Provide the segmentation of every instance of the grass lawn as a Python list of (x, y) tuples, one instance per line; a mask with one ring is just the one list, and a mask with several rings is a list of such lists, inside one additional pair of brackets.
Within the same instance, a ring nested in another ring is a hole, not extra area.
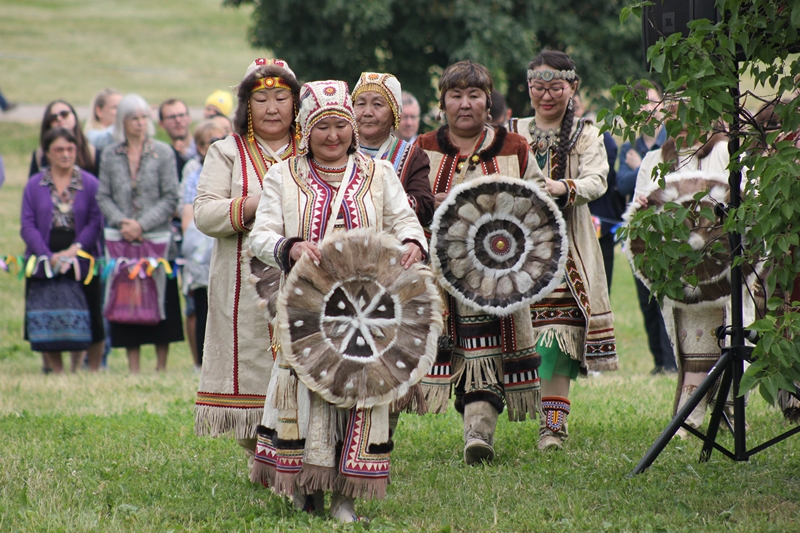
[[(622, 254), (618, 254), (612, 293), (622, 370), (575, 383), (572, 396), (571, 435), (565, 452), (542, 455), (536, 449), (536, 424), (510, 423), (501, 416), (497, 437), (497, 461), (490, 467), (467, 468), (461, 460), (461, 422), (453, 410), (442, 416), (402, 416), (393, 461), (393, 482), (384, 501), (358, 503), (358, 512), (374, 519), (369, 526), (342, 526), (293, 512), (287, 502), (246, 481), (244, 456), (232, 440), (199, 438), (193, 436), (193, 404), (197, 383), (186, 344), (173, 345), (167, 374), (156, 375), (153, 349), (143, 350), (142, 375), (129, 377), (123, 351), (111, 354), (109, 371), (95, 375), (42, 376), (39, 357), (22, 341), (23, 283), (15, 276), (0, 271), (0, 413), (0, 531), (360, 531), (628, 531), (633, 532), (726, 531), (796, 531), (800, 516), (800, 439), (790, 439), (744, 463), (733, 463), (716, 453), (706, 465), (697, 463), (700, 441), (671, 442), (649, 471), (632, 479), (626, 477), (668, 422), (676, 379), (649, 376), (652, 360), (647, 350), (631, 276)], [(0, 123), (0, 153), (5, 155), (8, 178), (0, 193), (0, 254), (22, 253), (18, 216), (30, 151), (36, 143), (36, 126)], [(784, 429), (780, 414), (753, 396), (749, 411), (751, 447)], [(732, 437), (725, 435), (724, 442), (732, 448)]]
[(0, 5), (0, 87), (9, 101), (32, 104), (43, 104), (61, 97), (74, 105), (88, 105), (94, 94), (104, 87), (113, 87), (125, 93), (136, 92), (155, 105), (170, 97), (182, 98), (191, 106), (201, 106), (212, 91), (227, 88), (239, 82), (247, 66), (254, 58), (269, 52), (253, 50), (247, 41), (252, 5), (237, 9), (223, 7), (221, 0), (1, 0)]

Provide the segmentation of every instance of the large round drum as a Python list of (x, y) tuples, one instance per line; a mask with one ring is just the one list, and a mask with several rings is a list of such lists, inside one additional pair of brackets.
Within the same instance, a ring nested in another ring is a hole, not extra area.
[(460, 302), (494, 315), (507, 315), (523, 307), (537, 302), (551, 293), (563, 279), (568, 247), (565, 223), (559, 209), (550, 197), (532, 182), (496, 175), (492, 175), (462, 184), (453, 189), (435, 212), (431, 230), (431, 254), (434, 271), (442, 287)]
[(438, 339), (442, 329), (442, 304), (430, 269), (418, 263), (407, 269), (401, 265), (403, 246), (394, 236), (368, 229), (358, 229), (333, 234), (320, 243), (321, 259), (317, 266), (307, 255), (301, 258), (287, 277), (277, 302), (278, 334), (284, 356), (307, 387), (338, 407), (369, 407), (386, 404), (403, 397), (430, 369), (435, 359)]
[[(683, 278), (683, 299), (673, 301), (677, 305), (690, 305), (702, 303), (719, 303), (725, 301), (731, 294), (730, 274), (731, 260), (731, 252), (729, 240), (721, 223), (698, 217), (684, 217), (684, 223), (689, 229), (690, 235), (688, 243), (694, 250), (709, 250), (713, 243), (718, 242), (723, 245), (723, 250), (715, 253), (708, 252), (693, 273), (697, 276), (697, 284), (693, 285)], [(687, 208), (696, 213), (705, 207), (713, 209), (718, 204), (728, 205), (729, 199), (728, 176), (700, 171), (688, 171), (666, 175), (665, 189), (657, 188), (647, 196), (648, 206), (654, 206), (656, 213), (668, 213), (675, 210), (672, 206), (679, 205)], [(647, 278), (643, 272), (635, 267), (634, 256), (646, 253), (646, 246), (644, 240), (628, 238), (626, 249), (629, 260), (637, 277), (649, 288), (653, 280)], [(624, 218), (629, 221), (640, 207), (638, 202), (632, 202)], [(699, 200), (695, 198), (698, 193), (708, 193)], [(680, 258), (675, 261), (684, 261)]]

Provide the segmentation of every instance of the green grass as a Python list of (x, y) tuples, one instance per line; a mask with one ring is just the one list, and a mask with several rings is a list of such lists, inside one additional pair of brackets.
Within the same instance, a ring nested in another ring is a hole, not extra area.
[(43, 104), (61, 97), (74, 105), (88, 105), (93, 95), (103, 87), (113, 87), (123, 92), (138, 92), (151, 104), (157, 104), (169, 97), (183, 98), (190, 106), (201, 106), (211, 91), (237, 85), (253, 58), (268, 52), (252, 50), (247, 40), (252, 6), (237, 9), (222, 7), (222, 0), (1, 0), (0, 5), (0, 70), (3, 74), (0, 86), (8, 100), (32, 104)]
[[(800, 521), (800, 440), (790, 439), (744, 463), (733, 463), (716, 453), (708, 464), (697, 463), (701, 443), (696, 440), (670, 443), (649, 471), (632, 479), (626, 477), (669, 421), (676, 378), (648, 376), (653, 363), (646, 346), (632, 276), (622, 254), (618, 252), (612, 294), (621, 370), (574, 383), (569, 445), (564, 452), (542, 455), (536, 449), (536, 424), (510, 423), (501, 416), (496, 439), (497, 461), (489, 467), (468, 468), (461, 462), (462, 423), (453, 410), (442, 416), (402, 416), (392, 460), (392, 481), (385, 501), (359, 502), (357, 512), (372, 518), (369, 531), (548, 531), (571, 532), (792, 531)], [(293, 512), (287, 502), (246, 481), (244, 456), (232, 440), (199, 438), (193, 435), (193, 404), (197, 383), (186, 344), (172, 345), (168, 373), (156, 375), (153, 348), (144, 348), (141, 376), (128, 376), (124, 353), (118, 349), (110, 356), (109, 371), (95, 375), (42, 376), (39, 357), (22, 341), (23, 283), (14, 276), (0, 271), (0, 424), (0, 531), (304, 531), (361, 531), (362, 526), (342, 526)], [(0, 123), (0, 148), (8, 167), (8, 181), (0, 192), (0, 254), (22, 253), (18, 216), (30, 151), (36, 143), (36, 126)], [(754, 396), (748, 409), (751, 447), (785, 429), (779, 413)], [(732, 448), (732, 438), (727, 434), (722, 441)]]

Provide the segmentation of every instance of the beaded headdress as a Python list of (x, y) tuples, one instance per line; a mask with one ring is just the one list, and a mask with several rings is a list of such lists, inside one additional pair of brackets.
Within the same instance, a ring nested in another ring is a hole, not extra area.
[(575, 70), (552, 70), (548, 69), (544, 70), (537, 70), (529, 69), (527, 72), (527, 80), (533, 80), (535, 79), (547, 82), (554, 80), (562, 79), (568, 81), (574, 80), (577, 76)]
[(400, 119), (402, 112), (402, 91), (400, 82), (394, 75), (386, 73), (363, 72), (352, 93), (352, 99), (354, 103), (358, 95), (365, 92), (376, 92), (382, 95), (388, 103), (393, 113), (394, 120), (393, 125), (395, 130), (399, 129)]
[(299, 150), (304, 151), (308, 150), (310, 133), (313, 128), (319, 121), (331, 117), (337, 117), (348, 121), (353, 129), (353, 148), (358, 149), (358, 141), (357, 126), (348, 85), (345, 81), (327, 80), (306, 83), (301, 87), (300, 102), (300, 108), (297, 120), (302, 132), (299, 142)]
[(274, 59), (256, 58), (247, 68), (242, 80), (235, 89), (238, 100), (237, 110), (233, 121), (235, 132), (242, 134), (247, 134), (249, 138), (253, 139), (253, 132), (251, 112), (249, 101), (252, 93), (259, 90), (278, 87), (290, 91), (295, 102), (295, 115), (297, 111), (297, 100), (300, 90), (300, 86), (293, 71), (289, 67), (288, 63), (280, 59)]

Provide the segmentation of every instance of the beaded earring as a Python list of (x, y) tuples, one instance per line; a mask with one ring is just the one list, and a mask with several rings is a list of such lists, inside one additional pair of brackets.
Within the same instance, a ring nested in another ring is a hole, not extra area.
[(573, 100), (573, 98), (570, 98), (568, 102), (568, 108), (569, 110), (573, 110), (574, 105)]
[(251, 142), (255, 142), (254, 136), (254, 132), (252, 122), (251, 107), (248, 101), (247, 120), (248, 137)]
[(438, 105), (438, 111), (436, 117), (437, 122), (441, 122), (442, 120), (442, 107), (441, 100)]
[(295, 101), (294, 105), (295, 125), (295, 132), (294, 136), (297, 143), (301, 141), (302, 137), (302, 133), (298, 117), (297, 105)]

